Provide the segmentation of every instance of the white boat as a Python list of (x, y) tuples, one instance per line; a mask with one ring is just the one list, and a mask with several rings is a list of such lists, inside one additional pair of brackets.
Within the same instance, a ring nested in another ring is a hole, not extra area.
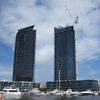
[(58, 90), (59, 89), (56, 89), (47, 93), (51, 94), (49, 95), (58, 95), (62, 96), (63, 94), (63, 92)]
[(73, 91), (75, 92), (70, 93), (70, 95), (77, 96), (81, 95), (81, 93), (77, 91)]
[(48, 94), (44, 92), (39, 92), (41, 91), (37, 88), (33, 88), (30, 92), (30, 95), (34, 95), (39, 96), (44, 95), (48, 95)]
[(58, 89), (56, 89), (54, 90), (49, 92), (50, 95), (53, 95), (58, 92)]
[(72, 92), (71, 88), (70, 90), (69, 88), (68, 90), (62, 93), (65, 95), (70, 95)]
[(59, 96), (63, 96), (63, 92), (59, 91), (55, 93), (54, 94), (54, 95)]
[(98, 92), (94, 92), (94, 95), (97, 96), (100, 94)]
[(30, 91), (30, 95), (35, 95), (41, 92), (39, 90), (38, 88), (34, 88)]
[(100, 91), (99, 90), (98, 95), (100, 95)]
[(81, 92), (81, 95), (94, 95), (94, 92), (90, 91), (92, 90), (89, 90)]
[(41, 92), (36, 95), (43, 96), (47, 95), (48, 94), (44, 92)]
[(4, 88), (2, 92), (2, 95), (5, 96), (21, 96), (22, 94), (23, 93), (19, 91), (19, 89), (8, 88)]

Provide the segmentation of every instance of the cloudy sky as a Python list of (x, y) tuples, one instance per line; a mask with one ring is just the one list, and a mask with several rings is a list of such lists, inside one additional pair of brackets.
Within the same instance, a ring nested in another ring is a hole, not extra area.
[[(77, 43), (76, 52), (77, 50), (78, 70), (78, 78), (81, 79), (100, 79), (100, 0), (0, 0), (0, 80), (12, 80), (13, 64), (14, 53), (15, 43), (15, 37), (18, 29), (24, 28), (24, 27), (32, 25), (35, 25), (35, 29), (37, 30), (36, 47), (36, 53), (35, 74), (35, 81), (44, 81), (42, 82), (49, 81), (53, 81), (54, 71), (54, 27), (70, 25), (73, 25), (73, 22), (77, 15), (78, 17), (79, 15), (79, 22), (76, 27)], [(72, 18), (70, 17), (68, 12), (65, 8), (65, 4), (66, 5), (70, 12), (72, 16)]]

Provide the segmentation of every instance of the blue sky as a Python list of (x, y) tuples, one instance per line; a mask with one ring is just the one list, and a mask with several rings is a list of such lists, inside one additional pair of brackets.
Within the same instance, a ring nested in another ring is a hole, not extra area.
[[(81, 79), (96, 79), (100, 80), (100, 28), (100, 0), (0, 0), (0, 80), (7, 80), (12, 81), (13, 65), (14, 51), (15, 41), (15, 37), (18, 29), (20, 29), (27, 26), (34, 25), (35, 25), (35, 29), (37, 30), (36, 47), (36, 53), (35, 74), (35, 80), (38, 81), (44, 81), (42, 82), (49, 81), (53, 81), (54, 69), (54, 27), (62, 26), (66, 26), (67, 24), (72, 25), (74, 20), (76, 16), (79, 16), (79, 22), (76, 27), (77, 43), (76, 49), (77, 53), (78, 67), (78, 78)], [(70, 11), (73, 17), (72, 20), (70, 17), (68, 13), (65, 8), (65, 4), (66, 4)]]

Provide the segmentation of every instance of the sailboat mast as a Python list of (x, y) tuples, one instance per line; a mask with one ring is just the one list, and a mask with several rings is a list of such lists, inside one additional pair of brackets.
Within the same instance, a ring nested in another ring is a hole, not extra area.
[(60, 69), (59, 71), (59, 92), (60, 90)]

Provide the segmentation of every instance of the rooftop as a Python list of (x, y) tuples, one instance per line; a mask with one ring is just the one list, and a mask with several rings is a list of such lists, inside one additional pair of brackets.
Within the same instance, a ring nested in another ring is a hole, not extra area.
[(63, 32), (67, 30), (73, 30), (74, 29), (73, 26), (66, 26), (64, 27), (60, 26), (58, 27), (54, 27), (55, 33)]
[(28, 30), (33, 30), (34, 26), (33, 24), (32, 26), (26, 27), (18, 30), (18, 32), (20, 32)]

